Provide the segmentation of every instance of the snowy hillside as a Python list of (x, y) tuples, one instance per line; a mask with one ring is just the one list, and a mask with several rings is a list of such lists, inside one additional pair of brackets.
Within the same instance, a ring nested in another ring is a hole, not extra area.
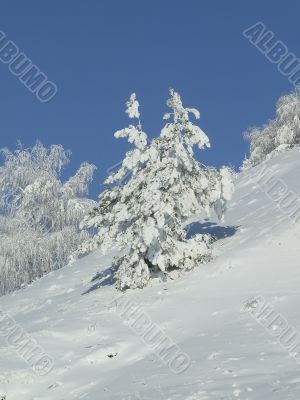
[[(264, 186), (257, 183), (257, 178), (266, 165), (273, 175), (273, 181), (286, 184), (288, 189), (296, 194), (300, 193), (300, 151), (296, 149), (279, 156), (238, 176), (235, 194), (229, 205), (224, 224), (202, 221), (193, 225), (190, 232), (202, 232), (206, 230), (219, 237), (214, 246), (215, 259), (179, 279), (162, 283), (155, 282), (144, 290), (129, 290), (123, 295), (113, 287), (109, 269), (113, 255), (104, 258), (96, 252), (73, 264), (50, 274), (27, 288), (0, 299), (0, 394), (7, 400), (70, 400), (74, 399), (97, 400), (263, 400), (300, 399), (300, 367), (296, 359), (276, 336), (280, 326), (279, 318), (269, 329), (257, 320), (255, 311), (264, 301), (273, 313), (274, 319), (281, 315), (294, 330), (300, 330), (299, 308), (300, 304), (300, 277), (299, 256), (300, 228), (264, 191)], [(149, 323), (156, 327), (160, 335), (176, 345), (185, 358), (184, 371), (180, 371), (181, 366), (165, 361), (134, 323), (134, 312), (130, 317), (123, 304), (138, 306), (138, 313), (147, 318)], [(17, 328), (34, 340), (53, 361), (49, 374), (36, 373), (20, 355), (19, 340), (10, 333)], [(250, 300), (259, 295), (258, 301)]]

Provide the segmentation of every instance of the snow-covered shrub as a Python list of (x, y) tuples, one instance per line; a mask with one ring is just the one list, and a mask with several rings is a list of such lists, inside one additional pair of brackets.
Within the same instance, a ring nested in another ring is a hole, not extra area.
[(128, 152), (119, 170), (113, 174), (104, 182), (107, 187), (101, 196), (99, 204), (85, 220), (84, 226), (97, 228), (99, 233), (82, 247), (83, 252), (99, 246), (104, 250), (117, 245), (123, 252), (115, 261), (117, 289), (140, 288), (146, 286), (152, 275), (159, 271), (168, 276), (172, 270), (187, 270), (210, 259), (211, 255), (209, 247), (210, 239), (209, 235), (197, 235), (188, 240), (183, 226), (185, 221), (192, 216), (203, 211), (209, 212), (212, 207), (221, 219), (225, 211), (226, 202), (231, 196), (233, 188), (230, 169), (224, 168), (218, 170), (202, 166), (194, 157), (193, 146), (197, 145), (201, 149), (210, 146), (209, 139), (201, 129), (190, 121), (189, 114), (199, 119), (199, 113), (196, 109), (184, 108), (179, 94), (170, 89), (170, 99), (166, 102), (172, 112), (165, 114), (164, 119), (173, 119), (163, 127), (160, 136), (148, 142), (139, 120), (139, 105), (134, 93), (127, 104), (127, 112), (130, 118), (137, 118), (137, 123), (115, 133), (115, 137), (127, 137), (129, 142), (134, 144), (134, 149)]
[(64, 183), (60, 181), (60, 173), (62, 169), (69, 161), (69, 152), (65, 151), (61, 145), (53, 145), (48, 149), (38, 142), (32, 149), (25, 149), (21, 147), (14, 152), (5, 149), (1, 150), (5, 161), (0, 168), (0, 294), (13, 290), (54, 269), (60, 268), (67, 262), (70, 255), (84, 241), (89, 237), (88, 231), (80, 231), (79, 224), (82, 219), (96, 203), (83, 197), (87, 190), (93, 174), (95, 167), (86, 163), (82, 164), (76, 174)]
[(270, 121), (264, 126), (261, 128), (252, 128), (246, 133), (246, 137), (250, 140), (250, 156), (244, 163), (243, 168), (254, 166), (284, 151), (300, 144), (300, 95), (298, 89), (290, 94), (283, 96), (278, 100), (276, 110), (276, 118)]

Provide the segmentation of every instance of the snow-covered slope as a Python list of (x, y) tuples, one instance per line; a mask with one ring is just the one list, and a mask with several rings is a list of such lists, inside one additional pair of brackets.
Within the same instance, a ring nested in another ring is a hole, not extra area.
[[(255, 304), (258, 308), (262, 305), (247, 300), (257, 295), (273, 309), (274, 316), (282, 315), (293, 328), (300, 330), (299, 310), (300, 306), (300, 269), (299, 262), (300, 226), (293, 223), (259, 187), (255, 175), (264, 167), (258, 166), (246, 174), (240, 174), (237, 179), (235, 196), (231, 202), (223, 226), (206, 221), (193, 225), (192, 232), (207, 229), (220, 238), (215, 243), (215, 260), (187, 274), (178, 280), (155, 284), (143, 290), (127, 291), (122, 300), (112, 285), (108, 270), (113, 256), (103, 257), (97, 252), (38, 281), (26, 289), (0, 299), (0, 381), (0, 394), (6, 395), (6, 400), (69, 400), (73, 399), (100, 400), (197, 400), (213, 399), (284, 400), (300, 398), (300, 366), (275, 335), (275, 323), (271, 328), (263, 327), (255, 317)], [(191, 362), (183, 373), (176, 373), (159, 356), (132, 325), (133, 314), (130, 321), (120, 314), (119, 302), (124, 299), (139, 305), (139, 311), (190, 358)], [(44, 376), (37, 375), (19, 355), (8, 336), (4, 323), (6, 314), (13, 318), (17, 326), (30, 335), (53, 361), (53, 369)], [(300, 152), (296, 149), (279, 156), (265, 164), (273, 173), (273, 180), (283, 182), (296, 194), (300, 192)]]

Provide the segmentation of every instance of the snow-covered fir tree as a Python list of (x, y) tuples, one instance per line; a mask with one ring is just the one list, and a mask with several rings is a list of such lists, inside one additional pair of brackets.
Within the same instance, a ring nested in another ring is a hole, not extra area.
[(184, 224), (188, 218), (204, 211), (208, 214), (213, 208), (221, 220), (226, 208), (226, 202), (231, 196), (233, 189), (231, 170), (224, 168), (220, 170), (205, 167), (195, 160), (193, 149), (195, 145), (202, 149), (210, 146), (209, 139), (201, 129), (190, 121), (190, 113), (197, 119), (201, 116), (196, 109), (184, 107), (178, 93), (171, 89), (167, 104), (170, 110), (163, 118), (173, 120), (165, 125), (158, 137), (149, 143), (140, 123), (139, 104), (134, 93), (130, 96), (126, 111), (129, 117), (137, 120), (136, 124), (116, 132), (115, 137), (126, 137), (135, 147), (128, 152), (119, 170), (113, 174), (104, 182), (107, 187), (101, 196), (99, 204), (85, 220), (84, 227), (98, 228), (98, 234), (83, 246), (83, 252), (101, 245), (104, 251), (115, 244), (123, 252), (115, 261), (117, 288), (123, 290), (129, 288), (141, 288), (147, 285), (150, 277), (158, 272), (168, 276), (173, 270), (188, 270), (201, 263), (207, 262), (211, 258), (210, 243), (210, 236), (199, 234), (187, 240)]
[(48, 149), (38, 142), (32, 149), (24, 149), (20, 146), (14, 153), (6, 149), (1, 150), (5, 161), (0, 168), (0, 294), (13, 290), (54, 269), (59, 268), (66, 264), (71, 253), (76, 250), (79, 245), (89, 237), (88, 231), (79, 230), (79, 224), (83, 217), (91, 210), (96, 203), (83, 197), (87, 190), (93, 174), (95, 167), (87, 163), (82, 164), (76, 174), (65, 182), (61, 181), (60, 176), (61, 170), (69, 161), (70, 152), (65, 151), (61, 145), (53, 145)]
[(300, 145), (300, 95), (299, 90), (296, 90), (290, 94), (280, 97), (277, 103), (276, 112), (276, 118), (270, 121), (260, 129), (256, 127), (249, 129), (246, 133), (246, 138), (250, 140), (250, 154), (248, 159), (244, 163), (243, 168), (254, 166), (282, 152)]

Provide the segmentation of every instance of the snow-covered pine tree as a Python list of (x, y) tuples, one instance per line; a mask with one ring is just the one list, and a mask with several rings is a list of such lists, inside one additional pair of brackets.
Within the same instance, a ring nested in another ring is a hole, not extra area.
[(257, 165), (265, 160), (269, 159), (282, 152), (299, 145), (300, 143), (300, 94), (298, 89), (287, 95), (280, 97), (277, 103), (276, 110), (276, 118), (270, 121), (261, 128), (254, 127), (248, 130), (245, 135), (250, 141), (250, 153), (249, 158), (243, 163), (243, 169)]
[(88, 231), (79, 231), (79, 224), (82, 219), (92, 208), (96, 203), (83, 197), (87, 190), (93, 174), (95, 167), (87, 163), (82, 164), (76, 174), (65, 182), (61, 182), (60, 175), (61, 170), (69, 161), (70, 152), (65, 151), (61, 145), (54, 145), (47, 149), (39, 142), (31, 149), (24, 149), (20, 146), (14, 153), (6, 149), (2, 150), (4, 163), (0, 168), (0, 295), (13, 290), (54, 269), (59, 268), (66, 264), (71, 253), (76, 250), (79, 245), (89, 237)]
[[(149, 143), (139, 121), (139, 106), (134, 93), (127, 104), (127, 112), (130, 118), (138, 118), (137, 124), (116, 132), (115, 137), (128, 137), (129, 142), (134, 144), (135, 148), (127, 154), (120, 169), (106, 180), (105, 184), (109, 186), (100, 197), (100, 203), (85, 221), (85, 226), (98, 228), (99, 232), (91, 241), (92, 245), (101, 246), (116, 245), (124, 253), (115, 259), (117, 289), (140, 288), (146, 286), (152, 274), (159, 271), (166, 275), (175, 270), (187, 270), (210, 259), (211, 253), (209, 248), (210, 236), (198, 234), (187, 240), (184, 223), (189, 217), (204, 211), (209, 212), (212, 207), (221, 219), (226, 209), (226, 201), (231, 197), (233, 186), (230, 169), (224, 168), (220, 170), (204, 167), (194, 159), (193, 146), (197, 145), (200, 149), (210, 146), (208, 137), (201, 129), (190, 121), (189, 114), (193, 114), (197, 120), (200, 116), (197, 110), (183, 107), (179, 94), (172, 89), (167, 104), (172, 112), (165, 114), (164, 119), (172, 118), (172, 122), (165, 125), (159, 137)], [(126, 180), (121, 182), (126, 175)]]

